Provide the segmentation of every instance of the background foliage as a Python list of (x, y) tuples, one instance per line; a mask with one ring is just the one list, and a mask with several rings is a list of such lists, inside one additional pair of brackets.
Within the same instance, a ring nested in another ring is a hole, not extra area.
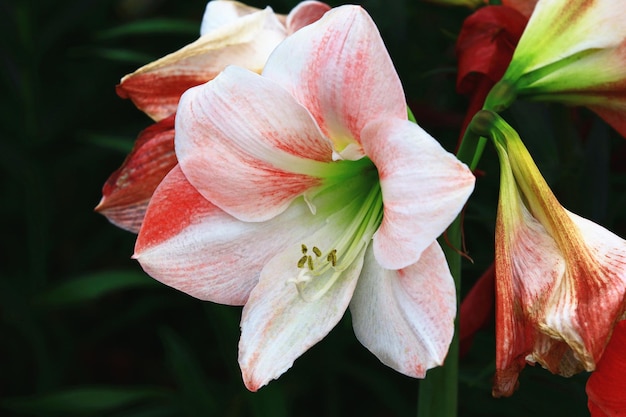
[[(355, 340), (348, 316), (327, 338), (304, 355), (286, 375), (254, 395), (244, 390), (236, 360), (240, 309), (201, 302), (151, 280), (131, 258), (135, 236), (114, 227), (93, 211), (107, 176), (120, 165), (138, 132), (150, 124), (149, 118), (115, 95), (114, 88), (121, 76), (196, 39), (205, 0), (0, 0), (0, 196), (0, 414), (11, 416), (96, 416), (131, 417), (202, 416), (414, 416), (419, 382), (402, 376), (383, 366)], [(521, 103), (505, 115), (519, 130), (541, 168), (565, 206), (626, 236), (625, 141), (587, 112)], [(419, 123), (453, 151), (467, 101), (455, 94), (454, 40), (468, 11), (442, 8), (412, 0), (372, 0), (361, 2), (377, 22), (404, 83), (408, 100)], [(489, 326), (478, 335), (469, 354), (461, 360), (460, 416), (586, 416), (585, 374), (566, 380), (532, 368), (524, 371), (519, 391), (511, 398), (496, 400), (489, 395), (494, 363), (494, 331)], [(466, 215), (466, 244), (474, 263), (464, 263), (464, 292), (491, 263), (498, 178), (496, 154), (489, 148), (480, 167), (482, 174)], [(296, 0), (270, 0), (276, 12), (287, 13)], [(249, 1), (263, 7), (265, 1)]]

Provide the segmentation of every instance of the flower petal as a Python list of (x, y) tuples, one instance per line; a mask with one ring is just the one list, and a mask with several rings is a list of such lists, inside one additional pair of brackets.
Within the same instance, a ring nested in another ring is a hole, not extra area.
[(624, 394), (626, 391), (626, 357), (624, 354), (626, 347), (626, 321), (620, 321), (616, 326), (602, 358), (597, 365), (596, 371), (591, 374), (586, 386), (586, 390), (588, 397), (588, 404), (592, 417), (622, 417), (626, 416), (626, 398)]
[(206, 200), (189, 184), (179, 167), (175, 167), (157, 189), (149, 205), (145, 220), (136, 243), (134, 256), (149, 275), (162, 282), (198, 298), (224, 304), (243, 305), (256, 283), (263, 267), (275, 253), (285, 247), (297, 245), (312, 232), (302, 225), (302, 215), (311, 213), (303, 201), (295, 203), (279, 217), (272, 221), (263, 223), (244, 223), (230, 216)]
[(222, 0), (212, 0), (207, 3), (202, 20), (200, 30), (200, 35), (202, 36), (218, 29), (234, 23), (240, 18), (261, 11), (261, 9), (247, 5), (238, 1)]
[(308, 190), (320, 185), (325, 172), (331, 168), (332, 150), (330, 143), (321, 134), (310, 114), (284, 90), (271, 81), (244, 69), (230, 66), (211, 83), (188, 90), (181, 100), (176, 122), (176, 153), (186, 177), (202, 195), (228, 213), (244, 221), (265, 221), (284, 211), (293, 199)]
[(302, 1), (292, 9), (286, 19), (286, 23), (288, 34), (292, 34), (303, 27), (308, 25), (320, 19), (331, 7), (324, 3), (317, 1)]
[(381, 226), (374, 236), (374, 253), (379, 263), (386, 269), (400, 269), (417, 262), (422, 252), (440, 235), (459, 213), (473, 189), (475, 178), (466, 166), (445, 150), (427, 133), (417, 125), (405, 120), (385, 118), (377, 120), (367, 125), (363, 131), (362, 138), (364, 150), (377, 167), (383, 195), (384, 214)]
[(361, 343), (371, 351), (386, 365), (408, 376), (423, 378), (427, 370), (443, 363), (454, 332), (454, 322), (456, 311), (456, 296), (454, 283), (444, 255), (438, 243), (434, 242), (426, 248), (417, 262), (403, 269), (394, 271), (383, 269), (377, 262), (371, 248), (367, 251), (362, 272), (350, 306), (355, 334)]
[(266, 64), (263, 75), (275, 81), (284, 87), (311, 112), (324, 134), (334, 142), (336, 150), (341, 153), (349, 144), (359, 144), (361, 131), (367, 122), (379, 117), (393, 117), (406, 119), (406, 102), (400, 81), (375, 24), (363, 9), (357, 6), (342, 6), (329, 11), (318, 21), (297, 31), (278, 46)]
[(286, 35), (286, 30), (269, 7), (268, 9), (244, 16), (228, 24), (223, 25), (204, 35), (194, 42), (173, 53), (142, 67), (133, 73), (125, 76), (117, 87), (117, 93), (123, 98), (130, 98), (136, 106), (155, 120), (159, 120), (174, 113), (180, 97), (185, 90), (212, 79), (228, 65), (238, 65), (257, 72), (261, 71), (269, 55)]
[[(295, 248), (291, 251), (287, 250), (280, 253), (269, 262), (262, 271), (259, 283), (252, 292), (243, 310), (241, 326), (242, 333), (239, 345), (239, 361), (246, 387), (254, 392), (273, 379), (277, 378), (292, 366), (293, 362), (307, 350), (327, 335), (343, 316), (352, 296), (363, 263), (364, 249), (358, 254), (355, 260), (323, 294), (320, 298), (313, 300), (306, 300), (293, 282), (303, 270), (297, 268), (297, 258), (302, 255)], [(311, 237), (310, 241), (315, 242), (323, 249), (329, 246), (343, 229), (332, 220), (326, 225), (326, 216), (316, 216), (319, 225), (325, 224), (321, 230)], [(315, 280), (323, 277), (313, 277), (310, 285), (318, 285)]]
[(109, 221), (121, 228), (137, 233), (142, 223), (148, 203), (155, 189), (165, 176), (177, 163), (174, 151), (174, 116), (171, 116), (142, 131), (139, 135), (132, 150), (120, 168), (109, 177), (103, 187), (102, 193), (103, 197), (95, 210), (106, 216)]
[(583, 51), (597, 49), (616, 47), (626, 36), (626, 28), (621, 17), (626, 13), (626, 3), (621, 1), (607, 0), (544, 0), (537, 3), (524, 33), (521, 38), (513, 58), (513, 62), (518, 64), (510, 68), (504, 78), (515, 80), (522, 73), (527, 73)]

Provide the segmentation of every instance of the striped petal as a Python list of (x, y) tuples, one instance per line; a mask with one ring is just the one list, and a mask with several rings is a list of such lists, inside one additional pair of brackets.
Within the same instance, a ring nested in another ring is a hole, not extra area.
[(145, 220), (137, 239), (134, 256), (149, 275), (166, 284), (198, 298), (224, 304), (243, 305), (257, 282), (263, 266), (278, 252), (287, 246), (297, 247), (304, 237), (311, 233), (309, 229), (302, 227), (302, 216), (311, 213), (304, 202), (295, 203), (284, 213), (272, 221), (261, 223), (244, 223), (227, 214), (209, 202), (197, 192), (185, 178), (180, 168), (176, 166), (157, 189), (149, 205)]
[(262, 221), (270, 219), (285, 210), (293, 199), (322, 184), (322, 177), (333, 169), (331, 144), (322, 135), (307, 110), (296, 102), (289, 94), (275, 83), (254, 73), (238, 67), (229, 67), (212, 82), (189, 90), (182, 98), (176, 120), (176, 153), (186, 177), (202, 195), (226, 212), (244, 221)]
[(374, 253), (381, 266), (388, 269), (400, 269), (416, 263), (423, 251), (440, 235), (459, 213), (473, 189), (475, 179), (469, 169), (452, 155), (444, 150), (439, 143), (417, 125), (406, 120), (394, 119), (380, 119), (367, 125), (362, 134), (363, 145), (366, 153), (377, 167), (383, 195), (384, 213), (381, 226), (374, 236)]
[(400, 270), (386, 270), (379, 265), (371, 249), (367, 251), (362, 273), (350, 305), (355, 333), (360, 342), (376, 355), (384, 364), (408, 376), (423, 378), (427, 370), (443, 363), (454, 332), (454, 321), (456, 310), (456, 296), (454, 284), (444, 254), (436, 241), (426, 248), (416, 263)]
[(286, 37), (286, 30), (269, 7), (268, 9), (245, 15), (233, 21), (220, 25), (197, 40), (177, 51), (147, 65), (124, 77), (117, 87), (117, 93), (123, 98), (130, 98), (136, 106), (155, 120), (159, 120), (172, 114), (176, 111), (177, 104), (182, 93), (191, 87), (211, 80), (228, 65), (238, 65), (260, 73), (270, 53)]
[(132, 150), (120, 168), (111, 175), (104, 185), (102, 191), (103, 197), (95, 210), (106, 216), (109, 221), (119, 227), (137, 234), (141, 226), (147, 206), (156, 188), (165, 176), (177, 163), (174, 151), (174, 116), (171, 116), (142, 131), (139, 135)]
[(264, 76), (275, 81), (286, 89), (311, 112), (324, 134), (332, 140), (337, 151), (347, 159), (356, 159), (363, 155), (360, 149), (361, 131), (366, 123), (379, 117), (393, 117), (406, 119), (406, 104), (401, 84), (375, 24), (363, 9), (357, 6), (342, 6), (329, 11), (318, 21), (301, 29), (285, 40), (272, 54), (263, 72)]

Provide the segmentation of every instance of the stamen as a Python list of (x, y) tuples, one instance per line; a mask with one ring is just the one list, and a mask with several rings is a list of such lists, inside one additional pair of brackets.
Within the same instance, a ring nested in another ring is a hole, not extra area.
[(338, 250), (334, 249), (327, 255), (327, 261), (331, 263), (333, 267), (335, 267), (337, 262), (337, 257), (336, 255), (337, 251)]
[(318, 247), (314, 246), (313, 249), (313, 251), (317, 257), (321, 257), (322, 255), (322, 253)]
[(301, 245), (302, 254), (306, 254), (308, 250), (307, 246), (304, 244)]
[(299, 260), (297, 264), (298, 268), (303, 268), (309, 257), (305, 255), (299, 259)]
[(313, 271), (314, 267), (313, 264), (313, 260), (311, 256), (307, 256), (307, 258), (309, 270)]

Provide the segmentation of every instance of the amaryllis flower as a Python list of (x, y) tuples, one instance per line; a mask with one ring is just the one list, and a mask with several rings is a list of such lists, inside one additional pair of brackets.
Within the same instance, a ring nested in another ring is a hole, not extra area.
[(261, 75), (239, 67), (229, 67), (211, 82), (188, 90), (182, 97), (177, 113), (175, 146), (179, 164), (159, 186), (151, 200), (135, 249), (135, 256), (150, 276), (201, 299), (243, 307), (239, 360), (246, 386), (253, 391), (284, 373), (301, 354), (324, 337), (336, 325), (350, 305), (356, 337), (384, 363), (409, 376), (423, 377), (427, 369), (443, 363), (451, 338), (456, 307), (454, 285), (441, 249), (435, 240), (460, 211), (473, 188), (474, 178), (470, 171), (417, 125), (407, 120), (404, 92), (376, 26), (359, 6), (344, 6), (328, 12), (323, 18), (288, 37), (271, 55)]
[(535, 100), (557, 101), (572, 105), (583, 105), (589, 107), (622, 134), (626, 136), (626, 52), (626, 26), (623, 19), (626, 14), (626, 2), (614, 0), (540, 0), (537, 5), (519, 42), (510, 65), (501, 82), (493, 89), (486, 102), (486, 108), (498, 111), (508, 106), (518, 95)]
[(626, 321), (620, 321), (615, 327), (613, 334), (602, 358), (597, 365), (596, 369), (592, 374), (587, 382), (586, 391), (588, 395), (588, 406), (592, 417), (622, 417), (626, 416), (626, 375)]
[(270, 53), (287, 35), (320, 18), (330, 7), (324, 3), (313, 1), (306, 1), (299, 4), (286, 16), (275, 14), (270, 7), (262, 10), (234, 1), (216, 0), (208, 2), (201, 26), (201, 37), (194, 42), (125, 76), (117, 87), (118, 94), (124, 98), (129, 98), (158, 123), (140, 133), (133, 149), (120, 168), (111, 175), (103, 187), (103, 197), (96, 209), (117, 226), (136, 233), (141, 225), (147, 205), (156, 187), (177, 162), (174, 150), (174, 132), (173, 119), (181, 94), (190, 87), (204, 83), (212, 79), (228, 65), (236, 64), (257, 72), (261, 71)]
[(496, 370), (494, 396), (510, 395), (516, 387), (518, 375), (527, 362), (540, 364), (554, 373), (568, 376), (583, 370), (590, 371), (594, 370), (604, 351), (616, 323), (624, 315), (626, 296), (626, 241), (595, 223), (569, 212), (558, 203), (515, 131), (500, 119), (496, 142), (501, 162), (501, 183), (496, 232)]

